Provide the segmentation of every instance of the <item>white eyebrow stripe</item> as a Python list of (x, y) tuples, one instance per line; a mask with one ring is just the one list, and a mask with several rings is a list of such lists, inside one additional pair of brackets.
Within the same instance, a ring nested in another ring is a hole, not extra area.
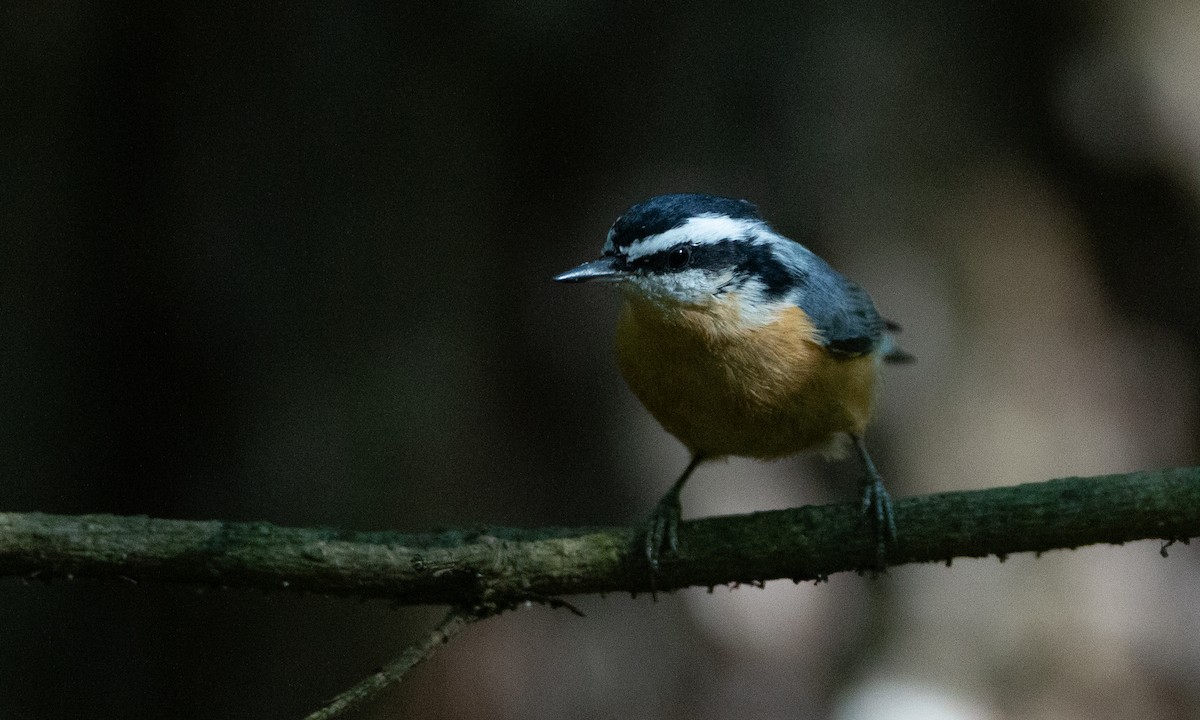
[(704, 215), (691, 218), (682, 225), (657, 235), (648, 236), (633, 243), (628, 249), (628, 260), (634, 260), (667, 250), (682, 242), (689, 242), (697, 245), (714, 244), (727, 240), (745, 237), (763, 228), (763, 221), (743, 218), (733, 218), (723, 215)]

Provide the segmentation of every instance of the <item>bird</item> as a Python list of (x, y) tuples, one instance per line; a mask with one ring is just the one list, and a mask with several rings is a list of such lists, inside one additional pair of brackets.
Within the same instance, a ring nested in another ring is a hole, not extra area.
[(800, 243), (775, 231), (749, 201), (698, 193), (681, 193), (656, 196), (629, 208), (609, 229), (599, 259), (585, 262), (552, 278), (560, 283), (602, 283), (617, 286), (623, 299), (616, 332), (616, 362), (630, 389), (661, 426), (690, 450), (690, 462), (655, 506), (646, 524), (641, 549), (655, 574), (665, 552), (678, 555), (682, 489), (700, 463), (733, 455), (768, 460), (814, 451), (837, 455), (848, 438), (862, 465), (862, 507), (874, 534), (877, 569), (885, 567), (886, 549), (898, 536), (891, 500), (862, 436), (872, 416), (876, 382), (882, 363), (910, 363), (914, 357), (897, 346), (893, 337), (900, 327), (880, 316), (869, 294)]

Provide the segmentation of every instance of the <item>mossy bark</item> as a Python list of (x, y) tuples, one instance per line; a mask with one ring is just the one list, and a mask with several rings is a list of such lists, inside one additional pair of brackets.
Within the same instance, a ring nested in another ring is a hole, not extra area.
[[(837, 572), (872, 567), (876, 551), (868, 524), (856, 504), (816, 506), (690, 521), (680, 527), (680, 554), (663, 558), (658, 576), (652, 576), (638, 548), (636, 528), (459, 529), (426, 535), (287, 528), (266, 524), (102, 516), (59, 516), (34, 513), (0, 513), (0, 574), (43, 579), (86, 577), (294, 591), (388, 599), (396, 603), (468, 605), (474, 602), (508, 602), (589, 593), (665, 591), (682, 587), (764, 582), (772, 579), (815, 580)], [(1181, 541), (1200, 534), (1200, 468), (1188, 468), (1086, 478), (1067, 478), (1011, 487), (906, 498), (894, 504), (900, 537), (888, 551), (888, 565), (1051, 550), (1152, 538)]]

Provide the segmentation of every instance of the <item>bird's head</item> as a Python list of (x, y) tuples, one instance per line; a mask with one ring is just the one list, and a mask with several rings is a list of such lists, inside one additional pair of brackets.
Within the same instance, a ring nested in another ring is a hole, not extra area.
[(780, 243), (797, 244), (775, 233), (759, 215), (755, 206), (746, 201), (702, 194), (673, 194), (654, 197), (629, 209), (610, 228), (599, 259), (582, 264), (553, 278), (560, 282), (595, 281), (620, 284), (626, 290), (651, 298), (695, 305), (729, 292), (780, 297), (798, 283), (798, 268), (779, 257), (774, 248)]

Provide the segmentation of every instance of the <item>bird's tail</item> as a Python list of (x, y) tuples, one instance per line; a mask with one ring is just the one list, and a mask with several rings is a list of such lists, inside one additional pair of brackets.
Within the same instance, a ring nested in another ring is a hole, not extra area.
[(888, 332), (885, 336), (881, 352), (881, 358), (885, 363), (894, 364), (910, 364), (916, 362), (916, 357), (898, 346), (895, 341), (894, 334), (898, 333), (902, 330), (901, 326), (893, 321), (885, 319), (886, 328)]

